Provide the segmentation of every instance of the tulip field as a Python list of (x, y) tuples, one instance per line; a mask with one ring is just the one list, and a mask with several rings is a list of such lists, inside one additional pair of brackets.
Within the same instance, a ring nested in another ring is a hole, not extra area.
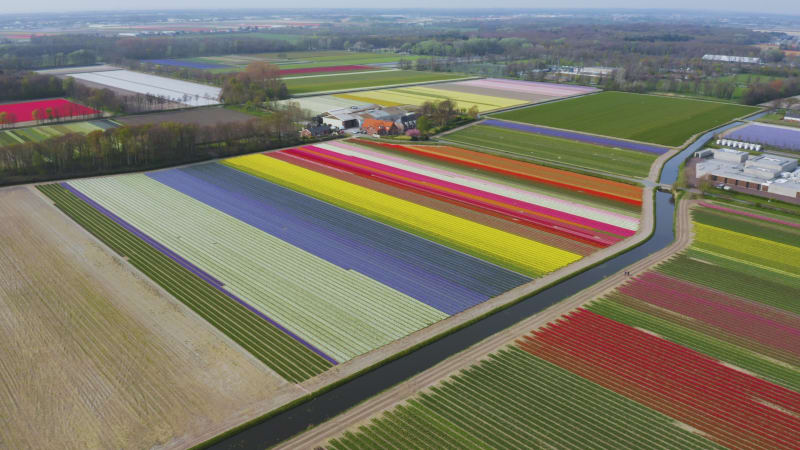
[(654, 269), (635, 276), (614, 291), (517, 340), (508, 346), (385, 412), (328, 441), (328, 448), (391, 447), (437, 447), (445, 445), (498, 448), (532, 446), (540, 447), (689, 448), (795, 448), (800, 440), (800, 321), (800, 221), (703, 202), (693, 210), (695, 239), (689, 249)]
[[(0, 112), (4, 117), (3, 125), (23, 122), (40, 121), (48, 120), (87, 117), (101, 115), (100, 111), (63, 99), (54, 99), (50, 100), (30, 101), (23, 102), (0, 104)], [(39, 116), (34, 117), (35, 113)]]
[[(146, 173), (77, 180), (39, 188), (64, 211), (205, 319), (289, 381), (300, 381), (397, 340), (632, 236), (638, 229), (641, 192), (637, 187), (496, 158), (484, 161), (479, 153), (445, 146), (441, 151), (469, 165), (450, 164), (428, 153), (432, 148), (371, 146), (347, 141), (304, 146), (285, 150), (232, 158), (225, 161)], [(505, 182), (504, 168), (513, 166), (520, 171), (520, 182)]]
[(591, 87), (488, 78), (476, 80), (459, 81), (422, 86), (404, 87), (336, 95), (344, 99), (387, 106), (412, 105), (420, 105), (426, 101), (450, 99), (456, 102), (458, 107), (468, 109), (476, 107), (480, 113), (532, 103), (536, 103), (597, 92), (598, 90)]

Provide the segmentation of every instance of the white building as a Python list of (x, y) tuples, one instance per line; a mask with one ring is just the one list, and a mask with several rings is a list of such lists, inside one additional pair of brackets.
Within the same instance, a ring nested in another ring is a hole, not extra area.
[(730, 149), (705, 149), (695, 154), (699, 157), (708, 158), (696, 164), (695, 168), (696, 178), (708, 180), (759, 192), (767, 192), (800, 200), (800, 171), (797, 160), (776, 155), (768, 154), (753, 156), (746, 152)]
[(750, 64), (761, 64), (761, 59), (754, 57), (728, 56), (730, 55), (719, 55), (705, 54), (702, 59), (706, 61), (713, 61), (733, 63)]

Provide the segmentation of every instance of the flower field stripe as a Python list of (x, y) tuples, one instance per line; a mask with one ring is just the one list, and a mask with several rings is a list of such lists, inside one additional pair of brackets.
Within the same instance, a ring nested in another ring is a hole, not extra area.
[(599, 90), (591, 87), (539, 82), (490, 78), (473, 80), (457, 82), (457, 84), (469, 85), (479, 87), (486, 87), (517, 92), (524, 92), (559, 97), (576, 95), (596, 92)]
[(437, 210), (451, 214), (473, 222), (508, 232), (527, 239), (547, 243), (556, 247), (584, 256), (595, 252), (597, 248), (574, 240), (556, 235), (497, 217), (489, 211), (481, 212), (466, 207), (465, 205), (444, 199), (436, 199), (387, 183), (362, 177), (354, 174), (311, 161), (280, 152), (274, 152), (269, 155), (277, 159), (350, 183)]
[(795, 367), (800, 367), (796, 359), (775, 357), (775, 350), (724, 332), (718, 329), (669, 312), (623, 294), (613, 293), (598, 301), (591, 302), (587, 307), (590, 311), (616, 321), (651, 333), (745, 370), (775, 384), (800, 392), (800, 371)]
[(299, 382), (312, 377), (331, 367), (330, 363), (276, 327), (264, 320), (223, 293), (219, 289), (203, 280), (93, 207), (61, 185), (53, 184), (36, 186), (39, 190), (52, 199), (57, 207), (146, 275), (208, 322), (290, 382)]
[(651, 144), (647, 144), (605, 137), (564, 130), (524, 124), (494, 119), (487, 119), (480, 123), (483, 125), (492, 126), (513, 130), (521, 131), (553, 137), (589, 143), (607, 147), (613, 147), (656, 154), (660, 155), (669, 151), (669, 148)]
[(0, 104), (0, 112), (6, 112), (8, 115), (7, 119), (9, 123), (26, 122), (35, 120), (32, 115), (34, 110), (39, 110), (42, 114), (42, 119), (46, 119), (47, 109), (51, 109), (53, 113), (53, 118), (66, 118), (73, 117), (88, 116), (100, 114), (100, 111), (63, 99), (53, 99), (51, 100), (43, 100), (12, 103)]
[(763, 124), (750, 123), (742, 127), (733, 129), (724, 135), (729, 139), (731, 139), (753, 143), (757, 143), (787, 149), (800, 150), (800, 130), (793, 128), (782, 127)]
[(579, 217), (614, 226), (609, 231), (626, 236), (631, 235), (638, 229), (639, 219), (621, 214), (541, 194), (496, 183), (431, 166), (417, 163), (404, 158), (367, 149), (337, 141), (318, 145), (318, 147), (366, 159), (445, 181), (454, 184), (517, 200), (538, 206), (547, 210), (566, 214), (570, 217)]
[(743, 216), (751, 218), (765, 221), (797, 228), (800, 228), (800, 223), (792, 222), (756, 214), (730, 208), (728, 208), (717, 205), (704, 202), (699, 202), (699, 205), (708, 208), (724, 212)]
[(553, 232), (560, 233), (564, 230), (569, 230), (562, 235), (571, 236), (599, 246), (606, 246), (618, 241), (620, 238), (595, 235), (591, 225), (606, 226), (590, 220), (553, 211), (523, 202), (455, 184), (355, 157), (351, 157), (312, 146), (308, 146), (286, 150), (284, 152), (314, 160), (365, 176), (387, 180), (401, 186), (408, 186), (431, 195), (445, 197), (497, 212), (513, 220), (519, 220), (545, 227)]
[[(393, 149), (436, 159), (533, 181), (539, 183), (543, 183), (567, 189), (585, 192), (589, 194), (635, 205), (641, 205), (642, 188), (635, 186), (543, 166), (509, 159), (449, 146), (411, 146), (383, 143), (374, 143)], [(360, 142), (357, 138), (354, 142)]]
[[(705, 433), (718, 443), (731, 447), (766, 446), (772, 448), (793, 448), (800, 439), (800, 418), (795, 415), (800, 409), (800, 394), (723, 365), (713, 359), (671, 342), (584, 310), (580, 310), (519, 341), (518, 345), (524, 350), (687, 424)], [(764, 403), (775, 405), (780, 409), (769, 407)]]
[(315, 197), (352, 210), (386, 223), (414, 233), (529, 276), (539, 276), (557, 269), (580, 259), (579, 255), (492, 228), (359, 186), (349, 183), (264, 155), (251, 155), (225, 160), (227, 164)]
[(398, 339), (447, 317), (444, 313), (352, 270), (345, 270), (213, 208), (142, 174), (72, 181), (71, 185), (120, 217), (224, 283), (225, 289), (248, 303), (338, 362), (342, 362)]
[(719, 258), (722, 258), (734, 262), (761, 269), (788, 277), (800, 279), (800, 273), (794, 272), (789, 272), (759, 264), (747, 260), (741, 259), (704, 249), (700, 248), (693, 248), (692, 251), (701, 253)]
[[(586, 230), (597, 229), (607, 232), (627, 236), (634, 234), (632, 230), (624, 229), (602, 222), (575, 215), (554, 210), (505, 196), (492, 193), (454, 183), (434, 177), (419, 174), (399, 168), (394, 165), (388, 165), (371, 161), (358, 157), (340, 155), (336, 157), (369, 167), (382, 170), (386, 173), (391, 173), (405, 179), (415, 180), (438, 186), (441, 190), (466, 195), (473, 199), (482, 198), (486, 202), (496, 205), (502, 205), (506, 208), (517, 210), (526, 210), (536, 216), (547, 217), (564, 225), (577, 227)], [(319, 151), (330, 151), (316, 146), (308, 146), (301, 149), (311, 149)]]
[(335, 360), (308, 342), (293, 333), (223, 287), (224, 284), (209, 274), (158, 242), (107, 209), (67, 183), (61, 183), (61, 186), (116, 223), (160, 252), (214, 287), (224, 294), (232, 299), (311, 350), (333, 364), (339, 364)]
[(788, 271), (800, 271), (800, 247), (785, 244), (700, 223), (695, 223), (695, 246), (705, 249), (743, 259), (749, 259), (766, 266)]
[(283, 187), (219, 164), (207, 164), (182, 169), (154, 172), (148, 175), (158, 181), (257, 228), (343, 268), (357, 271), (373, 279), (440, 310), (448, 314), (455, 314), (529, 281), (529, 278), (476, 259)]
[(694, 286), (686, 282), (653, 272), (649, 272), (639, 277), (633, 282), (619, 288), (619, 292), (660, 307), (712, 325), (733, 334), (755, 340), (759, 343), (785, 351), (800, 357), (800, 327), (796, 326), (796, 318), (789, 314), (777, 312), (715, 293), (709, 290)]
[(220, 288), (225, 285), (211, 275), (185, 259), (127, 222), (70, 185), (71, 184), (65, 182), (59, 184), (64, 188), (83, 201), (128, 231), (180, 265), (211, 285)]
[[(536, 182), (518, 177), (508, 176), (496, 172), (478, 169), (473, 167), (407, 151), (401, 148), (394, 148), (391, 143), (352, 138), (344, 142), (385, 154), (415, 162), (422, 165), (447, 171), (459, 175), (500, 186), (515, 189), (513, 192), (525, 192), (539, 196), (545, 196), (565, 203), (560, 206), (556, 204), (541, 204), (553, 209), (569, 208), (565, 205), (573, 203), (581, 207), (598, 209), (628, 220), (639, 220), (641, 213), (641, 206), (633, 205), (571, 189), (566, 189), (545, 183)], [(502, 195), (516, 197), (516, 193), (495, 192)], [(540, 201), (530, 199), (519, 198), (538, 205)], [(477, 186), (470, 186), (483, 190), (491, 191), (490, 189)], [(564, 210), (579, 215), (580, 211)], [(614, 223), (613, 220), (594, 219)], [(329, 145), (333, 142), (327, 142), (322, 145)], [(462, 182), (449, 180), (458, 184)], [(625, 227), (621, 222), (616, 224)]]
[(692, 259), (685, 255), (680, 255), (656, 267), (657, 271), (665, 274), (750, 300), (761, 303), (800, 315), (800, 303), (796, 302), (800, 295), (800, 286), (791, 279), (781, 282), (770, 278), (766, 278), (748, 266), (731, 267), (719, 264), (712, 265)]
[[(493, 195), (474, 190), (477, 194), (468, 193), (469, 188), (453, 185), (455, 189), (445, 186), (446, 182), (403, 171), (394, 168), (351, 157), (324, 154), (325, 150), (309, 146), (282, 151), (285, 153), (322, 163), (366, 177), (373, 177), (403, 187), (407, 187), (435, 198), (449, 198), (473, 207), (482, 208), (499, 213), (501, 217), (511, 220), (518, 220), (527, 225), (540, 228), (547, 231), (594, 245), (604, 247), (619, 241), (618, 237), (598, 234), (586, 225), (570, 222), (541, 213), (541, 209), (532, 205), (524, 205), (514, 201), (518, 205), (510, 206), (500, 201), (486, 198), (485, 195)], [(540, 210), (532, 213), (531, 208)]]

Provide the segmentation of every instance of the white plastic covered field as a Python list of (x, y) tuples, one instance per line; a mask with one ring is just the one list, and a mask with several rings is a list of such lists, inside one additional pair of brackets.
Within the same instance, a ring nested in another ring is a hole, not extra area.
[(85, 73), (76, 73), (68, 75), (74, 78), (111, 87), (148, 95), (166, 98), (174, 102), (185, 104), (189, 106), (205, 106), (219, 104), (220, 88), (211, 86), (125, 70), (106, 71)]

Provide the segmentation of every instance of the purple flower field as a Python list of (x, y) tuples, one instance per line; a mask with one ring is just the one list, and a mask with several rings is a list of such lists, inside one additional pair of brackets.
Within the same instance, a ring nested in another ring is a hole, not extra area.
[(146, 63), (170, 66), (182, 67), (198, 69), (212, 69), (227, 68), (231, 66), (229, 66), (220, 64), (206, 63), (168, 59), (154, 59), (150, 60), (143, 60), (142, 62)]
[(745, 142), (762, 144), (780, 148), (795, 150), (800, 150), (800, 130), (789, 129), (757, 124), (750, 124), (726, 134), (726, 138)]

